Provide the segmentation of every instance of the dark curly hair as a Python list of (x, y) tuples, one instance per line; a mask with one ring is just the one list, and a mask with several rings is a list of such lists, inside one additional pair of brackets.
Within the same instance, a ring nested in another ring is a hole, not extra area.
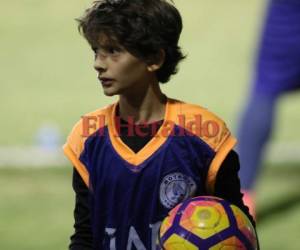
[(150, 62), (157, 57), (162, 48), (165, 53), (165, 60), (162, 66), (156, 73), (158, 81), (162, 83), (168, 82), (171, 75), (177, 73), (177, 66), (180, 61), (186, 57), (181, 53), (181, 49), (178, 45), (179, 38), (182, 30), (182, 20), (179, 12), (174, 5), (166, 0), (101, 0), (94, 2), (91, 8), (87, 9), (82, 17), (78, 19), (78, 29), (84, 36), (91, 45), (97, 42), (100, 34), (104, 34), (110, 39), (118, 43), (135, 56), (146, 62)]

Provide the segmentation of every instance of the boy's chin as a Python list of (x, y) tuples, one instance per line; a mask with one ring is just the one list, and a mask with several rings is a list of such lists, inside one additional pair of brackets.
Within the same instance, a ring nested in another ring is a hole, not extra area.
[(117, 91), (107, 89), (103, 89), (103, 92), (105, 96), (113, 96), (118, 95)]
[(118, 94), (114, 93), (109, 93), (104, 91), (104, 95), (110, 97)]

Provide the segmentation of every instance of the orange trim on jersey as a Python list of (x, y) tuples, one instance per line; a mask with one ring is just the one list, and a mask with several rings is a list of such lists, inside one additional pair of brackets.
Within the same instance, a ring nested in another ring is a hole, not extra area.
[(225, 140), (225, 141), (220, 147), (210, 165), (207, 176), (206, 183), (206, 187), (207, 191), (211, 194), (215, 193), (214, 192), (215, 183), (217, 174), (222, 163), (231, 149), (235, 146), (236, 142), (236, 140), (234, 137), (230, 136), (230, 137)]
[[(84, 165), (84, 164), (80, 162), (79, 158), (84, 149), (84, 144), (87, 138), (99, 129), (101, 127), (106, 125), (106, 119), (107, 107), (103, 107), (105, 108), (95, 110), (95, 111), (85, 114), (81, 119), (81, 120), (76, 123), (68, 137), (67, 142), (63, 145), (63, 149), (64, 153), (68, 158), (76, 169), (87, 186), (89, 187), (89, 175), (88, 171)], [(92, 126), (84, 123), (83, 118), (85, 117), (90, 118), (97, 123)], [(85, 134), (85, 129), (87, 129), (88, 133), (87, 137), (83, 134)]]
[(222, 120), (214, 114), (202, 107), (197, 105), (185, 103), (177, 100), (178, 104), (176, 122), (177, 125), (182, 128), (198, 137), (212, 148), (216, 152), (223, 142), (230, 134), (229, 130), (227, 129), (226, 125), (223, 120)]
[(89, 174), (85, 166), (84, 166), (73, 152), (69, 145), (67, 143), (63, 145), (63, 150), (65, 154), (69, 159), (76, 169), (80, 175), (87, 186), (88, 188), (89, 186)]
[(172, 131), (175, 123), (171, 124), (170, 121), (174, 121), (172, 116), (174, 115), (173, 108), (177, 103), (173, 103), (171, 99), (168, 99), (166, 105), (165, 112), (164, 121), (157, 133), (141, 150), (136, 153), (129, 148), (121, 139), (116, 128), (115, 116), (116, 112), (117, 103), (112, 106), (111, 110), (109, 110), (108, 128), (109, 132), (109, 136), (113, 146), (116, 151), (124, 160), (133, 165), (136, 166), (142, 163), (158, 150), (159, 147), (164, 144), (168, 137), (166, 134), (166, 131)]

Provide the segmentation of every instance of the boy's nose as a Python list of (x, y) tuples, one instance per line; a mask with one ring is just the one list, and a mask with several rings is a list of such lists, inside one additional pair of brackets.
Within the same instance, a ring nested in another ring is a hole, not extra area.
[(99, 55), (98, 54), (95, 58), (94, 63), (94, 69), (99, 72), (101, 72), (106, 71), (107, 67), (106, 63), (105, 62), (105, 58), (103, 56)]

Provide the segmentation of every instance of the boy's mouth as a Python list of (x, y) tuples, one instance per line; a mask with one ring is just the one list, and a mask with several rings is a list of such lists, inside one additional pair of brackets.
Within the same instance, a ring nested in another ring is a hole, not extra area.
[(97, 78), (99, 79), (103, 87), (107, 87), (111, 86), (114, 80), (115, 79), (110, 78), (102, 77)]

